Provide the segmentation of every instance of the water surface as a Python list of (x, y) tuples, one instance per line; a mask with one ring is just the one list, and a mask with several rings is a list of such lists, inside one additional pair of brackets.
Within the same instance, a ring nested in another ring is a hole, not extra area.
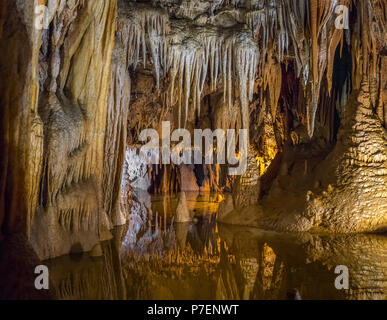
[[(62, 257), (49, 262), (53, 289), (59, 299), (289, 299), (296, 290), (303, 299), (387, 299), (387, 235), (350, 235), (283, 234), (251, 228), (217, 224), (214, 215), (221, 197), (213, 194), (187, 194), (187, 206), (196, 218), (193, 223), (173, 223), (173, 214), (177, 204), (176, 197), (151, 196), (137, 193), (133, 204), (131, 219), (127, 226), (117, 228), (113, 231), (114, 239), (103, 244), (103, 257), (93, 258), (87, 255)], [(334, 271), (337, 265), (345, 265), (349, 268), (350, 290), (336, 290), (334, 283), (337, 276)]]

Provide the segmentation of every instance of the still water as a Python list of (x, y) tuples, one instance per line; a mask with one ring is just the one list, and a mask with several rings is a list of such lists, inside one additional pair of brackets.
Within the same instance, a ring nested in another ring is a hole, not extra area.
[[(57, 298), (62, 299), (282, 299), (288, 299), (294, 292), (298, 292), (302, 299), (387, 299), (387, 235), (344, 235), (282, 234), (250, 228), (218, 224), (214, 218), (221, 196), (214, 194), (187, 194), (187, 206), (195, 217), (193, 223), (174, 223), (173, 217), (177, 204), (177, 197), (165, 197), (136, 193), (131, 212), (131, 219), (127, 226), (117, 228), (113, 231), (114, 239), (103, 244), (103, 257), (93, 258), (86, 254), (79, 256), (69, 256), (49, 261), (51, 284)], [(349, 290), (337, 290), (334, 285), (337, 275), (334, 271), (337, 265), (346, 265), (349, 270)]]

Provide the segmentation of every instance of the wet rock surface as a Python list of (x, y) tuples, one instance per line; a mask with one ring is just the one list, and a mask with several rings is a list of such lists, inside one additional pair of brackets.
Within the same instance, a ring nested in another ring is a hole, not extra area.
[[(134, 1), (124, 0), (86, 1), (41, 1), (50, 8), (44, 29), (36, 28), (32, 0), (3, 0), (0, 4), (0, 119), (0, 225), (1, 235), (24, 234), (40, 260), (52, 258), (70, 253), (91, 252), (94, 258), (106, 254), (100, 242), (111, 241), (113, 227), (127, 223), (137, 228), (148, 219), (152, 208), (149, 193), (142, 204), (139, 189), (168, 197), (183, 191), (214, 192), (218, 195), (205, 210), (212, 217), (223, 197), (217, 217), (220, 222), (283, 231), (346, 233), (387, 231), (386, 70), (386, 28), (387, 6), (382, 0), (332, 0), (188, 1)], [(184, 127), (192, 134), (194, 129), (247, 129), (250, 136), (247, 171), (240, 177), (227, 176), (229, 165), (207, 164), (181, 166), (138, 163), (139, 133), (149, 127), (160, 133), (162, 121), (170, 121), (172, 129)], [(281, 251), (269, 243), (259, 246), (265, 257), (247, 257), (238, 270), (247, 279), (243, 289), (237, 290), (239, 280), (227, 278), (234, 266), (229, 264), (216, 283), (220, 297), (259, 297), (267, 295), (272, 269), (277, 271), (275, 285), (281, 282), (282, 267), (274, 264)], [(151, 231), (162, 226), (168, 237), (166, 215), (178, 211), (182, 221), (188, 221), (189, 203), (185, 206), (182, 198), (169, 209), (163, 198), (163, 210), (155, 211), (151, 221), (150, 239), (163, 242)], [(349, 29), (336, 28), (336, 5), (350, 5)], [(362, 238), (353, 246), (375, 247), (375, 258), (380, 254), (378, 236)], [(183, 249), (195, 223), (181, 226), (177, 232), (180, 245)], [(170, 297), (177, 295), (170, 288), (160, 287), (160, 294)], [(120, 248), (116, 246), (109, 259), (118, 260)], [(128, 290), (112, 288), (111, 294), (116, 297)], [(133, 243), (137, 241), (137, 230), (130, 229)], [(258, 273), (260, 277), (258, 292), (254, 281)], [(79, 290), (67, 295), (77, 297)], [(193, 222), (201, 222), (197, 213)], [(261, 263), (267, 267), (257, 272)]]

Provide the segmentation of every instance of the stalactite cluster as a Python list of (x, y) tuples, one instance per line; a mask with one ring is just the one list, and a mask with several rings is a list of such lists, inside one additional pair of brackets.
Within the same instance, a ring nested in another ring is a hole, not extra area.
[[(41, 257), (47, 258), (70, 252), (74, 244), (81, 243), (83, 250), (89, 250), (100, 240), (110, 238), (109, 228), (125, 222), (126, 218), (120, 204), (122, 168), (127, 154), (125, 149), (138, 147), (138, 133), (145, 128), (160, 130), (161, 121), (170, 119), (173, 128), (249, 129), (251, 155), (247, 174), (239, 179), (226, 177), (227, 166), (207, 165), (186, 167), (153, 165), (146, 167), (149, 183), (156, 192), (177, 191), (187, 187), (183, 177), (200, 190), (233, 191), (236, 198), (249, 194), (248, 204), (275, 206), (278, 210), (268, 218), (260, 208), (252, 220), (256, 225), (286, 230), (377, 231), (385, 226), (386, 145), (385, 132), (387, 120), (387, 6), (384, 0), (195, 0), (141, 1), (119, 0), (93, 1), (35, 0), (5, 1), (0, 3), (1, 93), (1, 110), (0, 225), (3, 233), (24, 230)], [(355, 190), (362, 196), (364, 204), (348, 205), (341, 216), (337, 204)], [(43, 28), (37, 28), (31, 8), (38, 5), (47, 5)], [(274, 205), (286, 195), (290, 197), (289, 207), (285, 210)], [(378, 206), (367, 205), (370, 200), (378, 200)]]
[[(148, 39), (157, 33), (166, 45), (162, 55), (147, 60), (156, 62), (151, 68), (155, 69), (166, 51), (167, 60), (161, 71), (154, 70), (156, 91), (147, 91), (152, 98), (141, 97), (136, 103), (136, 90), (133, 107), (136, 111), (143, 104), (154, 103), (156, 95), (161, 98), (157, 102), (162, 110), (159, 119), (172, 119), (175, 127), (186, 127), (190, 129), (197, 127), (249, 128), (251, 145), (257, 151), (255, 168), (264, 176), (260, 185), (261, 197), (265, 198), (269, 189), (273, 196), (283, 187), (277, 186), (276, 176), (290, 174), (292, 164), (285, 164), (293, 148), (310, 148), (310, 157), (325, 157), (337, 142), (342, 125), (348, 120), (347, 105), (354, 90), (359, 89), (361, 82), (368, 84), (370, 95), (370, 106), (379, 117), (381, 124), (385, 127), (385, 81), (383, 75), (385, 64), (384, 52), (385, 48), (386, 6), (380, 1), (333, 0), (325, 1), (303, 0), (263, 1), (226, 1), (194, 2), (188, 1), (179, 6), (176, 1), (144, 3), (139, 4), (128, 1), (122, 4), (123, 10), (146, 12), (157, 21), (163, 21), (163, 26), (158, 32), (142, 30), (143, 36), (137, 39)], [(214, 190), (238, 189), (235, 183), (222, 179), (222, 168), (209, 180), (221, 182)], [(309, 176), (314, 166), (309, 159), (303, 161), (303, 173), (318, 186), (321, 182)], [(135, 82), (142, 78), (149, 66), (139, 70), (138, 65), (132, 64)], [(152, 179), (156, 185), (162, 186), (164, 172), (169, 170), (161, 169)], [(161, 72), (166, 76), (163, 86), (159, 86)], [(168, 174), (167, 185), (174, 185), (169, 179), (181, 179)], [(155, 118), (151, 125), (158, 129), (159, 123)], [(131, 21), (124, 18), (122, 23), (131, 25)], [(149, 51), (149, 39), (143, 46)], [(199, 170), (195, 168), (190, 170), (197, 176)]]
[[(302, 85), (306, 103), (305, 114), (302, 119), (310, 137), (314, 134), (320, 99), (324, 94), (331, 95), (333, 69), (338, 48), (342, 53), (344, 40), (353, 48), (354, 68), (362, 68), (358, 61), (363, 55), (367, 56), (363, 62), (368, 66), (368, 57), (372, 53), (372, 64), (373, 72), (376, 78), (377, 54), (377, 46), (384, 42), (385, 18), (385, 5), (379, 1), (372, 2), (368, 1), (364, 9), (367, 13), (362, 19), (359, 15), (352, 34), (346, 29), (350, 23), (337, 15), (344, 13), (336, 8), (343, 6), (360, 12), (361, 2), (347, 0), (313, 1), (306, 0), (298, 1), (288, 0), (284, 1), (259, 1), (247, 4), (236, 2), (215, 4), (195, 14), (177, 13), (168, 7), (169, 13), (173, 12), (180, 19), (176, 20), (167, 17), (164, 10), (133, 5), (131, 10), (139, 16), (151, 16), (161, 23), (158, 31), (147, 30), (146, 23), (129, 23), (134, 29), (142, 25), (141, 36), (135, 36), (137, 44), (130, 46), (138, 58), (141, 47), (145, 61), (146, 43), (162, 42), (162, 49), (151, 51), (158, 85), (160, 73), (169, 74), (170, 92), (170, 102), (179, 104), (177, 109), (181, 119), (181, 125), (186, 123), (190, 114), (187, 109), (191, 106), (200, 113), (200, 106), (208, 77), (210, 90), (215, 91), (219, 84), (228, 105), (236, 103), (233, 97), (236, 88), (240, 97), (244, 126), (249, 128), (248, 113), (256, 78), (261, 85), (260, 93), (264, 107), (266, 104), (275, 119), (282, 83), (281, 64), (286, 65), (294, 61), (296, 66), (296, 73)], [(360, 42), (363, 30), (367, 35), (361, 50), (356, 49)], [(354, 71), (354, 87), (359, 87), (359, 72)], [(231, 78), (239, 78), (238, 86), (232, 85)], [(348, 94), (348, 81), (343, 89), (344, 95)], [(321, 92), (321, 86), (327, 86), (325, 93)], [(172, 31), (165, 33), (169, 24)], [(361, 29), (359, 25), (371, 26)], [(162, 66), (159, 61), (166, 62)], [(375, 82), (374, 87), (379, 87)]]
[[(248, 128), (249, 102), (251, 102), (256, 78), (262, 79), (262, 91), (269, 91), (267, 103), (275, 118), (281, 87), (281, 63), (289, 63), (289, 57), (294, 57), (297, 68), (297, 76), (302, 79), (307, 105), (305, 119), (309, 135), (313, 136), (320, 93), (321, 83), (325, 75), (328, 82), (328, 91), (332, 86), (332, 72), (337, 46), (343, 42), (344, 30), (336, 28), (336, 18), (335, 9), (340, 5), (349, 5), (348, 1), (330, 0), (318, 4), (307, 0), (297, 1), (262, 1), (254, 5), (250, 4), (236, 12), (229, 6), (217, 7), (217, 11), (209, 17), (204, 14), (185, 15), (186, 20), (168, 20), (165, 11), (123, 3), (123, 12), (127, 27), (137, 31), (130, 33), (134, 40), (125, 41), (129, 46), (128, 57), (135, 67), (142, 50), (143, 58), (146, 62), (146, 47), (151, 49), (158, 88), (160, 73), (169, 74), (170, 88), (171, 102), (177, 102), (179, 115), (185, 114), (181, 124), (187, 124), (189, 104), (199, 112), (205, 84), (209, 77), (211, 91), (215, 91), (217, 84), (223, 84), (224, 100), (230, 105), (234, 103), (233, 96), (236, 88), (239, 92), (243, 122), (244, 127)], [(233, 78), (238, 78), (238, 86), (233, 85)], [(156, 26), (159, 22), (159, 28), (150, 30), (149, 26)], [(142, 17), (129, 21), (126, 17)], [(146, 23), (147, 19), (153, 19), (155, 23)], [(169, 24), (172, 32), (166, 33)], [(134, 13), (128, 15), (127, 10)], [(167, 62), (165, 56), (169, 57)]]

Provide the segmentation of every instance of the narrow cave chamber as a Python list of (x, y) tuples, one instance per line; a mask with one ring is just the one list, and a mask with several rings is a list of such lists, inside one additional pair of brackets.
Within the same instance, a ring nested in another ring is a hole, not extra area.
[[(385, 300), (387, 296), (387, 43), (387, 3), (383, 0), (137, 0), (52, 0), (39, 2), (27, 0), (3, 0), (0, 4), (0, 137), (0, 299), (131, 299), (190, 300), (375, 299)], [(34, 270), (39, 264), (49, 269), (49, 289), (37, 291)], [(350, 273), (350, 283), (337, 288), (335, 269), (344, 266)]]

